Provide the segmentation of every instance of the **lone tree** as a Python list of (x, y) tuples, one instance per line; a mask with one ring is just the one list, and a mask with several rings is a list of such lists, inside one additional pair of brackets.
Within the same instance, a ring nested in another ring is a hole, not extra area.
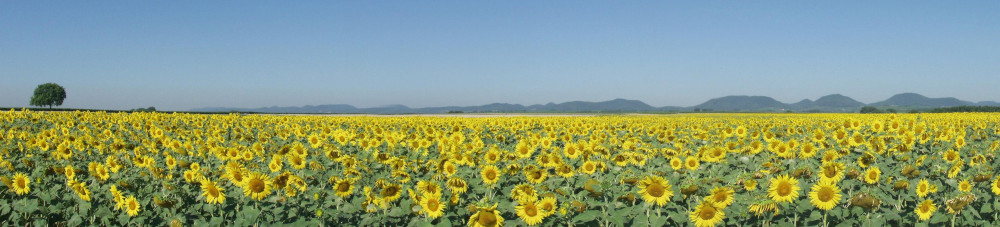
[(31, 98), (30, 105), (43, 107), (48, 105), (50, 110), (53, 105), (58, 106), (62, 105), (63, 102), (66, 97), (66, 93), (64, 88), (58, 84), (52, 83), (46, 83), (40, 85), (35, 89), (34, 94)]

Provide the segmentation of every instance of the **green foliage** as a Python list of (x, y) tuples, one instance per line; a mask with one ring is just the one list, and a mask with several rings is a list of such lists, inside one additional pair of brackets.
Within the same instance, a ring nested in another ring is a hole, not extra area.
[(46, 83), (38, 86), (35, 90), (33, 95), (30, 100), (30, 105), (35, 106), (47, 106), (51, 109), (53, 105), (56, 106), (61, 106), (66, 97), (66, 93), (65, 89), (61, 86), (57, 84), (53, 83)]
[(933, 113), (940, 113), (963, 112), (1000, 112), (1000, 106), (957, 106), (955, 107), (937, 108), (927, 111)]
[(860, 109), (860, 113), (884, 113), (883, 111), (875, 107), (869, 106), (865, 106)]

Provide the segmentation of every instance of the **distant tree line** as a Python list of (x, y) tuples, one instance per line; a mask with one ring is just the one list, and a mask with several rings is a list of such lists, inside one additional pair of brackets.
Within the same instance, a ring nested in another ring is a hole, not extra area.
[(954, 107), (937, 108), (927, 111), (931, 113), (940, 113), (963, 112), (1000, 112), (1000, 107), (996, 106), (958, 106)]
[(897, 110), (891, 108), (885, 109), (881, 109), (871, 106), (865, 106), (860, 109), (860, 113), (897, 113)]
[(145, 108), (141, 108), (131, 109), (130, 112), (156, 112), (156, 108), (151, 106), (152, 107)]

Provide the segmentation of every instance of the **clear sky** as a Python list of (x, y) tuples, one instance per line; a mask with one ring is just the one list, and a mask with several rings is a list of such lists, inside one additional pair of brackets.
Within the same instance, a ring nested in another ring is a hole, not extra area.
[(127, 109), (154, 106), (161, 110), (184, 110), (200, 107), (247, 107), (346, 104), (365, 107), (400, 104), (416, 107), (485, 104), (499, 102), (530, 105), (578, 100), (601, 101), (617, 98), (636, 99), (655, 106), (690, 106), (724, 95), (766, 95), (787, 103), (839, 93), (867, 103), (881, 101), (896, 93), (915, 92), (931, 97), (953, 97), (970, 101), (1000, 100), (1000, 1), (982, 1), (558, 1), (158, 1), (0, 1), (0, 106), (27, 106), (34, 87), (44, 82), (55, 82), (67, 88), (66, 108)]

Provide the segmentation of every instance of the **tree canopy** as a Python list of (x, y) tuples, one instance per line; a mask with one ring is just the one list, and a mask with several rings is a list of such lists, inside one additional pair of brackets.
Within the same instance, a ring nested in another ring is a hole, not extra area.
[(35, 106), (48, 106), (51, 110), (52, 106), (61, 106), (66, 97), (66, 93), (65, 89), (61, 86), (57, 84), (53, 83), (46, 83), (38, 86), (35, 90), (33, 95), (30, 100), (30, 105)]

